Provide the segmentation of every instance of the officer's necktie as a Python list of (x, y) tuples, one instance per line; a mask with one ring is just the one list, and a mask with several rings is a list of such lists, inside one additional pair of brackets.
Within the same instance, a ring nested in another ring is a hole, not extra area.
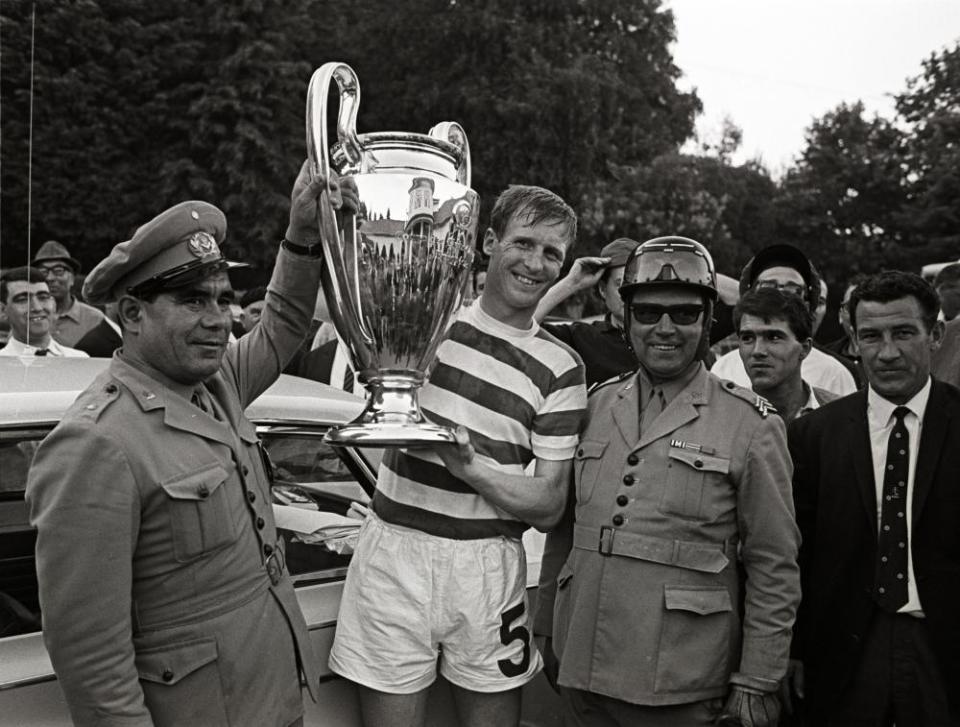
[(641, 413), (641, 432), (646, 431), (652, 424), (662, 411), (666, 408), (666, 404), (662, 389), (658, 387), (653, 387), (649, 398)]
[(883, 484), (878, 549), (876, 601), (881, 608), (893, 614), (906, 603), (908, 598), (908, 541), (907, 518), (907, 485), (909, 466), (909, 436), (904, 420), (909, 408), (899, 406), (894, 411), (895, 423), (889, 437)]
[(219, 416), (217, 416), (215, 409), (209, 400), (206, 391), (201, 389), (195, 389), (191, 397), (191, 403), (196, 406), (209, 415), (219, 420)]

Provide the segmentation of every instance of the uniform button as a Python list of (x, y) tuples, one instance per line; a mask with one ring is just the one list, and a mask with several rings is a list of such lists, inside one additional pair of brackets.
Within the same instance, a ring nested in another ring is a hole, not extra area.
[(704, 464), (702, 460), (698, 459), (694, 461), (694, 466), (697, 468), (702, 468)]
[(247, 498), (250, 503), (252, 503), (256, 501), (256, 494), (252, 491), (248, 491), (247, 494)]
[(168, 668), (164, 670), (161, 676), (163, 681), (168, 682), (172, 681), (174, 674), (172, 670)]
[(583, 453), (583, 449), (579, 447), (576, 453), (576, 454), (578, 457), (582, 457)]
[(256, 521), (256, 525), (257, 529), (263, 529), (265, 525), (265, 521), (262, 517), (258, 517)]
[(118, 390), (116, 385), (111, 383), (112, 384), (108, 384), (105, 388), (106, 393), (111, 394), (115, 394)]
[(249, 468), (245, 465), (243, 465), (241, 469), (243, 476), (247, 476), (249, 472)]
[(617, 515), (613, 516), (612, 521), (615, 526), (619, 526), (623, 525), (624, 521), (624, 517), (618, 513)]
[(625, 495), (619, 495), (616, 500), (616, 505), (623, 507), (627, 505), (629, 501), (628, 497)]
[(628, 486), (632, 485), (635, 481), (634, 475), (628, 474), (623, 477), (623, 481), (624, 485)]
[(263, 548), (263, 551), (266, 556), (270, 556), (273, 552), (273, 548), (274, 547), (269, 544), (265, 544)]
[(639, 459), (638, 458), (635, 454), (630, 454), (627, 459), (627, 463), (632, 466), (638, 464)]
[(209, 490), (206, 484), (200, 484), (197, 488), (197, 492), (198, 496), (202, 498), (206, 498), (209, 494)]

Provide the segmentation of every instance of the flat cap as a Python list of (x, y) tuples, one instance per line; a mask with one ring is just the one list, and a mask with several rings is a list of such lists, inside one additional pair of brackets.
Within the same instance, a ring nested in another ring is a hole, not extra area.
[(106, 258), (89, 273), (83, 287), (83, 298), (93, 304), (107, 303), (126, 293), (143, 294), (180, 286), (209, 271), (211, 267), (225, 268), (233, 265), (224, 258), (219, 247), (226, 235), (226, 217), (216, 206), (202, 201), (186, 201), (171, 207), (137, 229), (131, 239), (117, 244)]
[(70, 266), (75, 274), (79, 272), (81, 267), (79, 262), (71, 256), (65, 246), (55, 240), (49, 240), (44, 243), (37, 252), (31, 264), (35, 266), (37, 263), (52, 262), (63, 262)]
[(611, 259), (607, 266), (609, 268), (625, 266), (630, 255), (641, 243), (628, 238), (618, 238), (603, 247), (600, 254), (601, 257), (610, 257)]

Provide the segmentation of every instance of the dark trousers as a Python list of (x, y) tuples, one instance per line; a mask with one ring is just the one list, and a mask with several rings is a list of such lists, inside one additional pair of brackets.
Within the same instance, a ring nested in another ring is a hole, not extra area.
[(945, 684), (933, 653), (925, 620), (907, 615), (891, 614), (876, 609), (865, 639), (861, 658), (851, 682), (837, 707), (830, 712), (822, 723), (826, 727), (901, 727), (949, 727), (956, 724), (951, 721)]
[(560, 687), (564, 710), (564, 727), (713, 727), (724, 705), (724, 698), (710, 699), (687, 704), (656, 706), (638, 705), (590, 692)]

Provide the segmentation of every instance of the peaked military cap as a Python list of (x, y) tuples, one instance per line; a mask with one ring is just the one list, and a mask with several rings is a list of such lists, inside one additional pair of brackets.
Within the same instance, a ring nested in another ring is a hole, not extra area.
[(132, 238), (115, 246), (109, 255), (96, 266), (87, 277), (83, 289), (84, 299), (94, 304), (110, 302), (125, 294), (144, 295), (182, 286), (210, 273), (212, 269), (225, 269), (246, 264), (230, 262), (221, 254), (220, 245), (226, 236), (226, 217), (215, 205), (200, 201), (186, 201), (171, 207), (137, 229)]

